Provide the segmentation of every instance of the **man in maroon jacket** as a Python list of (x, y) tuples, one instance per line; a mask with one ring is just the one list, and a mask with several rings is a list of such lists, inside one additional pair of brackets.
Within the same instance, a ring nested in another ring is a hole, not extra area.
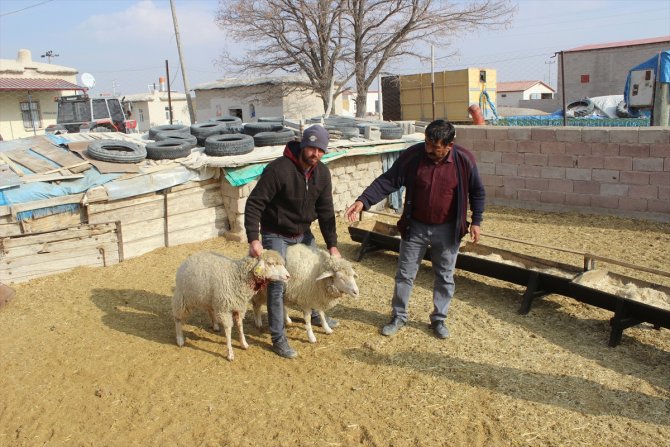
[[(483, 217), (485, 194), (473, 154), (466, 149), (454, 144), (455, 127), (445, 120), (436, 120), (429, 124), (425, 131), (425, 142), (414, 145), (405, 150), (387, 172), (378, 177), (344, 213), (350, 222), (357, 220), (361, 211), (366, 210), (403, 186), (406, 190), (403, 212), (398, 224), (402, 239), (400, 245), (398, 265), (392, 302), (392, 320), (382, 328), (382, 335), (393, 336), (406, 324), (408, 317), (408, 304), (414, 280), (426, 250), (430, 246), (435, 279), (433, 293), (434, 308), (430, 316), (430, 326), (437, 337), (443, 339), (449, 337), (449, 331), (444, 322), (455, 288), (453, 277), (460, 242), (463, 236), (469, 232), (473, 243), (480, 240), (480, 227)], [(472, 214), (472, 224), (467, 221), (468, 200)]]

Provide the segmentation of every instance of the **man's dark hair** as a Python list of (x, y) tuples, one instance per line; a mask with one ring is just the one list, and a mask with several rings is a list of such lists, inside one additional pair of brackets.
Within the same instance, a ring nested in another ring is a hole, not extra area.
[(433, 143), (446, 145), (450, 143), (454, 140), (456, 132), (455, 127), (449, 122), (445, 120), (435, 120), (428, 125), (425, 130), (425, 138)]

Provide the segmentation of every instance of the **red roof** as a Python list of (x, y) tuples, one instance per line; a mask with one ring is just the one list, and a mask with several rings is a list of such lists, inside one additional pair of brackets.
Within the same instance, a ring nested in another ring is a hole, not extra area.
[(587, 51), (591, 50), (613, 48), (619, 47), (632, 46), (660, 43), (670, 43), (670, 36), (663, 36), (661, 37), (652, 38), (633, 40), (616, 42), (597, 44), (587, 45), (574, 48), (566, 51), (567, 52)]
[(501, 82), (497, 82), (496, 92), (505, 92), (524, 91), (529, 89), (538, 84), (542, 84), (547, 88), (554, 92), (554, 89), (549, 86), (542, 81), (534, 80), (529, 80), (525, 81)]
[(85, 88), (61, 79), (26, 78), (0, 78), (0, 91), (21, 90), (31, 90), (36, 91), (40, 90), (45, 91), (72, 90), (87, 90)]

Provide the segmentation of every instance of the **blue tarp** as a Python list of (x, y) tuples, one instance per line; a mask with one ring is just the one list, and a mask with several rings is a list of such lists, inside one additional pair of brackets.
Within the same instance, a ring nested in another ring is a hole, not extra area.
[[(631, 76), (631, 72), (639, 70), (647, 70), (651, 69), (656, 75), (655, 77), (657, 82), (666, 83), (670, 83), (670, 50), (668, 51), (663, 51), (644, 62), (630, 69), (626, 81), (624, 91), (624, 99), (626, 104), (630, 104), (629, 97), (629, 88)], [(659, 73), (656, 73), (657, 68), (659, 69)]]

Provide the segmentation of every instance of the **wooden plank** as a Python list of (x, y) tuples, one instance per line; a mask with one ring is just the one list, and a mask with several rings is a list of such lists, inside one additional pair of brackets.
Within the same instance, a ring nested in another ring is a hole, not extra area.
[(40, 242), (32, 244), (6, 248), (1, 251), (3, 257), (12, 258), (17, 258), (47, 253), (51, 253), (68, 252), (88, 247), (89, 248), (103, 244), (116, 243), (117, 239), (116, 230), (112, 231), (110, 227), (110, 231), (92, 236), (87, 238), (77, 238), (62, 240), (56, 240), (48, 242)]
[(181, 230), (171, 231), (169, 237), (171, 246), (174, 246), (186, 243), (198, 242), (214, 238), (223, 236), (227, 230), (227, 220), (223, 219), (214, 223), (214, 224), (209, 223), (199, 226)]
[(86, 169), (90, 168), (90, 164), (74, 153), (59, 147), (55, 146), (52, 143), (47, 145), (40, 145), (30, 148), (35, 152), (53, 161), (61, 166), (60, 170), (64, 168), (69, 169), (69, 166), (76, 167), (84, 164), (88, 165)]
[(19, 176), (12, 170), (8, 164), (2, 164), (0, 167), (0, 190), (13, 187), (19, 186), (21, 183)]
[[(39, 251), (39, 245), (30, 247), (30, 250), (25, 247), (20, 251), (14, 251), (14, 253), (19, 253), (19, 256), (6, 256), (0, 259), (0, 268), (14, 268), (35, 265), (42, 263), (53, 262), (63, 266), (75, 267), (79, 265), (86, 265), (81, 263), (80, 257), (102, 256), (99, 251), (99, 248), (104, 248), (107, 256), (111, 259), (117, 259), (118, 264), (118, 250), (115, 237), (108, 237), (109, 240), (100, 240), (89, 242), (83, 244), (65, 243), (60, 243), (58, 251)], [(31, 253), (34, 250), (38, 251)]]
[(220, 192), (219, 188), (211, 190), (198, 191), (193, 194), (180, 196), (177, 200), (168, 195), (168, 216), (175, 214), (187, 213), (192, 211), (221, 206), (224, 202), (224, 198)]
[(54, 232), (27, 235), (20, 237), (6, 238), (0, 239), (0, 248), (9, 249), (9, 248), (47, 242), (79, 238), (85, 238), (115, 230), (115, 223), (105, 223), (107, 224), (83, 225)]
[(223, 206), (218, 206), (220, 207), (207, 208), (187, 213), (173, 215), (168, 218), (168, 225), (169, 231), (200, 227), (205, 224), (213, 225), (215, 221), (223, 220), (227, 220), (227, 214)]
[(11, 160), (29, 169), (35, 173), (39, 173), (53, 169), (54, 166), (42, 159), (30, 155), (27, 150), (22, 150), (18, 151), (10, 151), (5, 153)]
[(90, 205), (87, 206), (88, 220), (89, 223), (99, 223), (116, 221), (120, 221), (125, 225), (131, 223), (140, 222), (163, 217), (164, 211), (162, 200), (154, 200), (154, 201), (142, 203), (134, 206), (118, 208), (100, 212), (91, 212), (99, 208)]
[[(91, 166), (88, 161), (83, 161), (74, 164), (68, 165), (64, 165), (60, 168), (53, 169), (53, 170), (42, 173), (44, 175), (56, 172), (67, 171), (74, 173), (81, 172), (90, 168)], [(84, 169), (77, 169), (82, 168)]]
[(202, 181), (192, 181), (182, 184), (173, 186), (171, 189), (171, 193), (175, 193), (183, 190), (197, 188), (206, 188), (210, 185), (220, 185), (220, 179), (209, 179)]
[(83, 178), (85, 176), (82, 174), (74, 174), (64, 175), (60, 173), (44, 173), (40, 174), (34, 174), (26, 175), (21, 178), (21, 183), (28, 184), (26, 183), (42, 182), (57, 181), (75, 179)]
[(20, 178), (24, 175), (24, 171), (11, 160), (5, 153), (1, 152), (0, 153), (0, 160), (4, 161)]
[(68, 228), (82, 224), (81, 213), (82, 212), (78, 211), (74, 213), (65, 212), (37, 218), (33, 218), (21, 221), (19, 223), (24, 234), (50, 232)]
[(128, 259), (143, 255), (158, 248), (164, 248), (164, 236), (161, 234), (146, 238), (138, 239), (131, 241), (124, 241), (123, 249), (124, 259)]
[(108, 199), (108, 195), (106, 190), (103, 186), (100, 186), (89, 189), (86, 193), (85, 200), (87, 204), (94, 202), (107, 201)]
[(20, 212), (24, 211), (50, 207), (67, 204), (79, 204), (84, 196), (84, 193), (58, 197), (57, 197), (12, 205), (11, 206), (11, 212), (13, 216)]
[(118, 210), (122, 208), (126, 208), (136, 206), (136, 205), (151, 202), (158, 201), (162, 203), (164, 196), (152, 193), (142, 195), (131, 198), (127, 198), (101, 203), (98, 202), (94, 203), (89, 203), (87, 206), (89, 214), (93, 214), (111, 210)]
[(123, 236), (125, 246), (129, 242), (155, 236), (159, 236), (163, 237), (164, 233), (164, 222), (162, 218), (157, 219), (153, 219), (142, 222), (124, 224), (122, 223)]
[(15, 236), (22, 234), (21, 225), (17, 222), (12, 222), (4, 221), (5, 217), (0, 217), (0, 238)]

